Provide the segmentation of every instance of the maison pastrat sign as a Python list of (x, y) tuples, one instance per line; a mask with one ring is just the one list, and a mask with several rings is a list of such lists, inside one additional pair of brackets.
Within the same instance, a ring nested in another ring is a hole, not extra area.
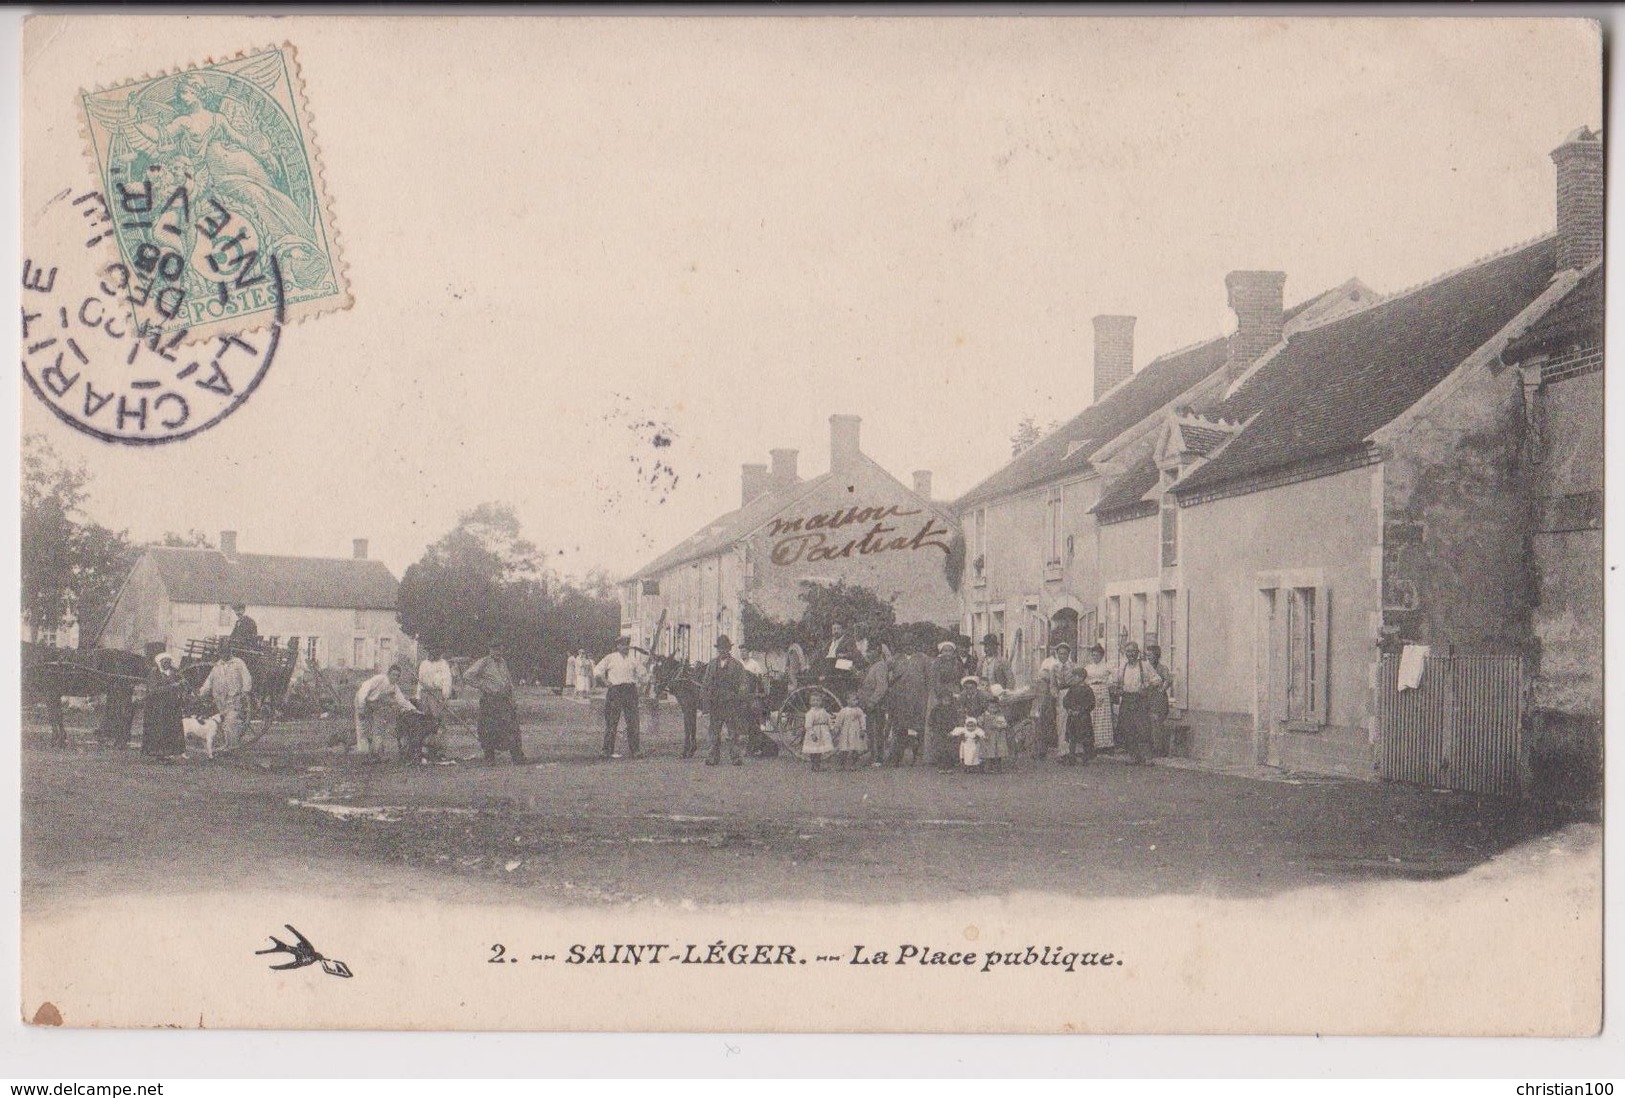
[(906, 509), (896, 504), (887, 506), (856, 506), (798, 517), (773, 519), (765, 535), (773, 544), (768, 558), (777, 566), (789, 566), (804, 562), (823, 562), (895, 552), (910, 552), (932, 547), (950, 553), (951, 530), (922, 508)]

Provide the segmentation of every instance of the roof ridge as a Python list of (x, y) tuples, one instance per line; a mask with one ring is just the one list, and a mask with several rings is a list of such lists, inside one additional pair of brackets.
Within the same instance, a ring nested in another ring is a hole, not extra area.
[(1327, 323), (1335, 323), (1361, 314), (1371, 309), (1414, 294), (1489, 263), (1545, 242), (1558, 236), (1556, 228), (1481, 255), (1431, 278), (1413, 284), (1387, 294), (1381, 294), (1369, 305), (1342, 315)]

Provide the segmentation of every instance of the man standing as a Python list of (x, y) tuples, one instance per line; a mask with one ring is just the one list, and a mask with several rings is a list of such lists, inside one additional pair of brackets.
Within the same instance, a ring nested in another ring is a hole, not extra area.
[(1039, 713), (1037, 723), (1037, 757), (1043, 760), (1052, 749), (1059, 753), (1060, 705), (1062, 695), (1072, 684), (1076, 665), (1071, 662), (1070, 645), (1063, 641), (1054, 645), (1049, 656), (1041, 662), (1036, 684), (1039, 695)]
[(751, 700), (749, 674), (741, 663), (732, 656), (732, 640), (724, 634), (716, 640), (717, 656), (707, 665), (702, 682), (702, 694), (707, 704), (709, 725), (710, 747), (706, 765), (713, 766), (720, 764), (723, 726), (727, 726), (729, 747), (732, 765), (742, 766), (741, 728)]
[(499, 751), (507, 749), (514, 764), (525, 762), (514, 694), (514, 679), (505, 658), (504, 646), (495, 642), (489, 646), (489, 654), (469, 666), (463, 674), (464, 681), (479, 691), (477, 735), (487, 763), (494, 762)]
[(882, 765), (886, 758), (887, 697), (891, 684), (893, 661), (884, 645), (880, 645), (877, 659), (868, 667), (858, 691), (858, 704), (865, 712), (871, 752), (871, 765), (878, 767)]
[(919, 650), (917, 640), (906, 635), (902, 641), (903, 655), (896, 660), (896, 673), (889, 685), (886, 697), (886, 723), (890, 732), (890, 753), (887, 761), (893, 766), (900, 766), (905, 750), (913, 748), (913, 760), (917, 765), (920, 754), (920, 739), (925, 732), (930, 689), (931, 658)]
[(224, 743), (230, 748), (239, 746), (247, 721), (248, 698), (252, 687), (252, 677), (245, 662), (226, 646), (198, 692), (210, 699), (221, 719), (221, 735)]
[(1007, 691), (1014, 689), (1014, 677), (1009, 663), (1001, 654), (1001, 645), (998, 636), (989, 632), (983, 638), (982, 643), (984, 654), (981, 664), (979, 677), (989, 685), (997, 684)]
[(631, 653), (630, 637), (620, 636), (614, 651), (602, 658), (594, 668), (595, 675), (605, 681), (608, 687), (605, 704), (605, 732), (601, 754), (604, 759), (620, 758), (614, 751), (621, 714), (625, 714), (628, 753), (633, 757), (640, 757), (639, 688), (645, 676), (641, 660)]
[[(859, 658), (859, 653), (856, 643), (847, 634), (843, 623), (836, 622), (831, 624), (831, 638), (826, 650), (827, 669), (851, 670), (856, 664)], [(840, 669), (838, 661), (848, 661), (849, 666)]]
[(243, 648), (252, 650), (258, 647), (259, 634), (256, 620), (246, 614), (246, 605), (239, 603), (232, 606), (236, 620), (229, 638), (229, 643), (233, 649)]
[(357, 738), (355, 750), (356, 754), (369, 754), (377, 761), (383, 761), (387, 734), (401, 713), (418, 710), (399, 688), (401, 672), (399, 667), (392, 665), (386, 671), (376, 674), (362, 683), (355, 697), (355, 718)]

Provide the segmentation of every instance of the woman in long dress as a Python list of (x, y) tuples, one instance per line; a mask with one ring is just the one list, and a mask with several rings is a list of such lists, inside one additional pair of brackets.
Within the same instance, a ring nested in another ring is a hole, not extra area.
[(576, 701), (584, 703), (588, 702), (591, 696), (594, 666), (584, 648), (579, 650), (576, 659), (575, 689)]
[(1089, 662), (1084, 668), (1085, 680), (1093, 690), (1095, 703), (1090, 715), (1094, 734), (1094, 746), (1097, 751), (1110, 750), (1115, 744), (1116, 731), (1110, 689), (1114, 676), (1113, 670), (1106, 660), (1105, 648), (1097, 644), (1090, 649)]
[(185, 741), (182, 721), (186, 686), (176, 670), (173, 657), (165, 652), (156, 657), (154, 670), (147, 679), (143, 715), (141, 751), (145, 755), (165, 762), (185, 754)]

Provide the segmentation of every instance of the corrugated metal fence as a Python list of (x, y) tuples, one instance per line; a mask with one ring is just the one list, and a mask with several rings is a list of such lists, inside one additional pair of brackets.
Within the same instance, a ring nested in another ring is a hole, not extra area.
[(1382, 660), (1378, 686), (1382, 768), (1385, 779), (1486, 794), (1515, 795), (1519, 792), (1519, 760), (1523, 711), (1522, 660), (1516, 656), (1427, 656), (1419, 687), (1401, 691), (1398, 687), (1400, 656), (1387, 654)]

